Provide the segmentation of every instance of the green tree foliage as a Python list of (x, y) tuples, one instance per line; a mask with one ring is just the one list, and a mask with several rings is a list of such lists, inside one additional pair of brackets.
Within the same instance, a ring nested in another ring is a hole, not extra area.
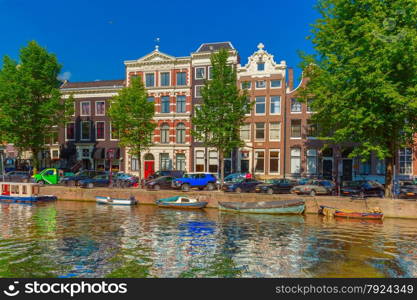
[(48, 52), (33, 40), (25, 47), (20, 50), (20, 62), (15, 61), (6, 55), (3, 59), (3, 65), (0, 71), (0, 135), (5, 142), (12, 143), (20, 150), (32, 152), (34, 166), (39, 168), (38, 154), (45, 148), (45, 141), (50, 140), (52, 133), (57, 128), (53, 128), (65, 122), (66, 117), (73, 112), (73, 101), (71, 96), (68, 100), (62, 101), (59, 88), (61, 83), (57, 78), (61, 68), (55, 55)]
[(119, 133), (120, 145), (129, 148), (129, 154), (137, 156), (139, 164), (139, 179), (141, 180), (142, 167), (141, 164), (141, 153), (149, 148), (152, 144), (152, 134), (156, 126), (156, 125), (152, 120), (154, 116), (154, 103), (147, 100), (147, 93), (142, 82), (141, 78), (133, 78), (130, 86), (122, 89), (117, 96), (113, 97), (109, 111), (109, 115), (112, 121), (112, 125)]
[(322, 135), (331, 133), (331, 143), (353, 142), (357, 144), (351, 156), (368, 157), (372, 152), (386, 161), (386, 195), (391, 197), (394, 158), (400, 147), (412, 145), (417, 125), (417, 0), (320, 0), (317, 7), (322, 16), (313, 26), (311, 39), (317, 54), (309, 56), (305, 55), (303, 65), (308, 82), (301, 94), (304, 100), (312, 97), (315, 99), (312, 105), (316, 113), (313, 118), (319, 125)]
[(240, 126), (244, 123), (245, 116), (250, 110), (250, 105), (247, 100), (247, 96), (246, 92), (242, 92), (238, 89), (236, 69), (228, 62), (229, 52), (223, 49), (211, 55), (212, 73), (212, 80), (207, 80), (201, 91), (202, 97), (204, 101), (200, 108), (196, 110), (196, 115), (192, 118), (192, 122), (195, 127), (191, 134), (197, 139), (203, 141), (206, 147), (211, 147), (216, 148), (219, 154), (219, 167), (221, 171), (221, 182), (223, 182), (224, 176), (223, 160), (225, 154), (233, 150), (234, 148), (242, 146), (242, 142), (239, 135)]

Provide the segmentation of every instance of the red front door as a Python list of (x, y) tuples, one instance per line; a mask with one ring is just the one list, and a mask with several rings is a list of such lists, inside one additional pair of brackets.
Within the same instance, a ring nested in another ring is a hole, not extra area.
[(144, 166), (145, 170), (144, 171), (144, 175), (145, 179), (147, 178), (155, 172), (154, 169), (154, 161), (145, 161)]

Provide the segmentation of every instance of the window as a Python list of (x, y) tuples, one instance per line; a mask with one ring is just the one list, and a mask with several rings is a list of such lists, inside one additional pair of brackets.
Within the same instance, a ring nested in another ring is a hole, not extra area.
[(161, 153), (160, 156), (160, 170), (171, 170), (172, 168), (172, 162), (170, 158), (168, 153)]
[(212, 79), (213, 74), (212, 73), (212, 66), (209, 66), (208, 69), (208, 79)]
[(196, 86), (195, 87), (195, 97), (197, 98), (201, 98), (202, 96), (201, 91), (203, 87), (202, 85), (198, 85)]
[(291, 151), (291, 173), (294, 174), (299, 174), (301, 171), (301, 152), (300, 148), (292, 148)]
[(377, 159), (376, 164), (376, 173), (379, 175), (385, 175), (385, 159)]
[(257, 65), (257, 70), (260, 71), (264, 71), (265, 69), (265, 63), (261, 62), (260, 61)]
[(185, 113), (186, 111), (186, 96), (182, 95), (176, 97), (176, 112), (179, 113)]
[(298, 99), (292, 98), (291, 101), (291, 112), (301, 112), (302, 107), (300, 102), (298, 101), (296, 100)]
[(279, 173), (279, 151), (277, 150), (272, 150), (270, 151), (269, 166), (269, 172), (272, 173)]
[(281, 100), (280, 96), (271, 96), (270, 99), (270, 114), (280, 114), (280, 100)]
[(164, 86), (170, 86), (170, 73), (168, 72), (162, 72), (160, 76), (161, 76), (161, 84), (159, 85)]
[(186, 126), (185, 127), (184, 123), (179, 123), (176, 128), (176, 140), (177, 144), (184, 144), (185, 142)]
[(404, 148), (399, 151), (399, 152), (400, 174), (405, 175), (413, 174), (412, 173), (412, 149), (410, 148)]
[(181, 154), (176, 154), (176, 170), (186, 171), (186, 159), (185, 154), (183, 154), (179, 153)]
[(196, 154), (195, 171), (198, 172), (204, 172), (205, 170), (205, 158), (204, 151), (200, 150), (199, 150), (195, 152), (197, 153)]
[(364, 162), (360, 159), (359, 162), (359, 174), (362, 175), (369, 175), (371, 172), (371, 164), (370, 159)]
[(90, 131), (91, 133), (90, 125), (91, 127), (90, 121), (81, 121), (81, 140), (89, 140), (90, 138)]
[(80, 103), (80, 104), (81, 109), (80, 107), (81, 114), (79, 115), (84, 116), (89, 116), (91, 114), (90, 107), (90, 102), (88, 101), (84, 101)]
[(199, 67), (195, 68), (195, 79), (205, 79), (205, 68), (203, 67)]
[(170, 111), (170, 97), (168, 96), (162, 96), (161, 99), (161, 113), (169, 113)]
[(251, 87), (251, 82), (249, 81), (245, 81), (241, 82), (241, 89), (246, 90), (250, 89)]
[(255, 100), (255, 113), (258, 114), (265, 114), (265, 97), (256, 97)]
[(90, 158), (90, 150), (85, 148), (83, 149), (82, 150), (82, 157), (85, 158)]
[(317, 123), (311, 120), (307, 120), (307, 137), (317, 137), (318, 134), (317, 131), (318, 128)]
[(310, 174), (317, 174), (317, 149), (308, 149), (307, 152), (307, 173)]
[(218, 171), (218, 155), (216, 151), (209, 151), (209, 172), (213, 173), (217, 173)]
[(279, 122), (269, 123), (269, 140), (272, 141), (279, 141), (280, 139), (280, 129), (281, 123)]
[(186, 82), (186, 72), (178, 72), (176, 75), (177, 81), (177, 85), (181, 85), (180, 86), (188, 84)]
[(307, 102), (307, 108), (306, 106), (307, 112), (314, 112), (313, 107), (312, 109), (312, 104), (314, 100), (315, 99), (308, 99)]
[(66, 124), (66, 140), (75, 140), (75, 123), (73, 122), (71, 122)]
[(155, 81), (154, 74), (152, 73), (148, 74), (145, 74), (145, 86), (148, 87), (154, 87), (155, 83)]
[(264, 171), (265, 155), (264, 151), (256, 151), (255, 154), (256, 163), (255, 168), (255, 172), (258, 173), (264, 173)]
[(266, 88), (266, 84), (265, 81), (256, 81), (256, 88), (258, 89), (262, 89)]
[(152, 96), (148, 96), (147, 99), (148, 102), (150, 102), (154, 103), (155, 101), (154, 97)]
[(137, 156), (131, 156), (131, 163), (130, 167), (131, 171), (139, 171), (139, 162)]
[(256, 140), (264, 140), (265, 136), (265, 123), (256, 123), (256, 134), (255, 136)]
[(111, 123), (110, 124), (110, 130), (111, 134), (110, 139), (113, 140), (118, 140), (119, 138), (119, 131), (115, 128), (113, 127)]
[(96, 112), (94, 113), (98, 116), (104, 116), (105, 114), (105, 102), (103, 101), (97, 101), (96, 104), (96, 108), (95, 106)]
[(250, 141), (250, 124), (245, 124), (240, 127), (240, 136), (241, 140), (246, 141)]
[(291, 138), (301, 138), (301, 120), (299, 119), (295, 119), (291, 120)]
[(271, 80), (270, 84), (271, 88), (280, 88), (281, 86), (281, 80)]
[(166, 144), (170, 143), (169, 142), (169, 125), (166, 123), (165, 123), (161, 125), (161, 133), (160, 131), (161, 137), (161, 143)]
[(59, 150), (57, 150), (55, 149), (51, 151), (52, 155), (52, 159), (59, 159)]
[(105, 138), (105, 122), (101, 121), (97, 121), (99, 122), (96, 122), (96, 139), (99, 140), (104, 140)]

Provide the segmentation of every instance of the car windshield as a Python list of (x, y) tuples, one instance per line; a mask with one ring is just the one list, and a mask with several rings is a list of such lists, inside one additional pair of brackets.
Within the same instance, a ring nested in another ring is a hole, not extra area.
[(276, 184), (280, 183), (280, 180), (276, 179), (267, 179), (265, 182), (265, 183), (270, 184)]
[(195, 177), (199, 174), (184, 174), (184, 178), (197, 178)]
[(366, 182), (364, 181), (345, 181), (347, 182), (343, 182), (342, 186), (347, 187), (358, 187), (364, 184)]

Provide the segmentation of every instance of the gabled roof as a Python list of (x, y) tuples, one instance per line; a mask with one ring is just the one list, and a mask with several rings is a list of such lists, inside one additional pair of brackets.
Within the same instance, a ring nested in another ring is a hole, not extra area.
[(72, 82), (66, 81), (62, 84), (60, 88), (63, 89), (68, 89), (89, 88), (109, 88), (120, 87), (125, 85), (125, 81), (123, 80), (98, 80), (100, 81), (79, 82)]
[(197, 49), (196, 53), (207, 52), (216, 51), (222, 49), (231, 50), (235, 50), (235, 49), (231, 43), (232, 42), (217, 42), (213, 43), (205, 43), (201, 44), (199, 48)]

